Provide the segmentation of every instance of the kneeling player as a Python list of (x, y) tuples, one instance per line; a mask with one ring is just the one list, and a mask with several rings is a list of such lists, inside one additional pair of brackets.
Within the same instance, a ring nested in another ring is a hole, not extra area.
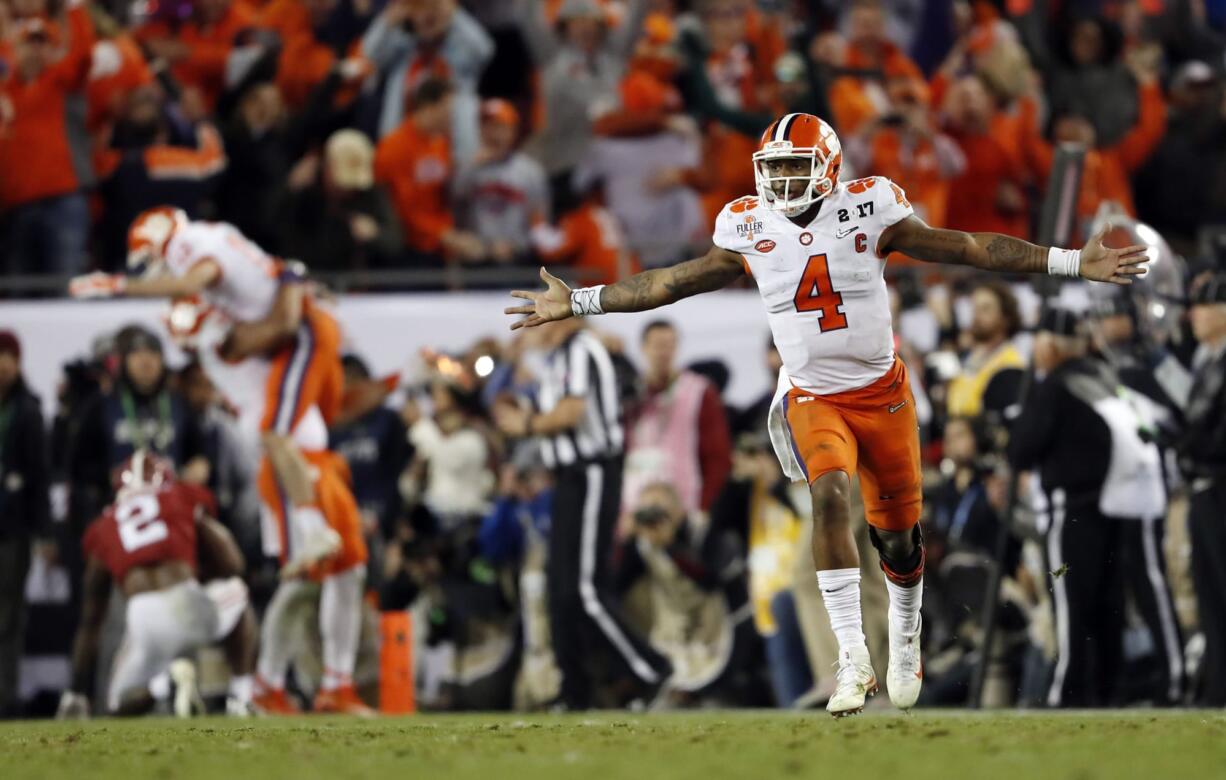
[[(175, 713), (183, 717), (203, 709), (195, 688), (195, 666), (179, 657), (216, 642), (222, 643), (232, 673), (227, 710), (232, 714), (249, 714), (257, 632), (245, 585), (240, 577), (244, 565), (241, 554), (227, 530), (208, 516), (213, 497), (201, 488), (175, 482), (168, 462), (139, 449), (122, 469), (116, 501), (87, 529), (82, 543), (86, 561), (83, 614), (74, 645), (72, 689), (61, 698), (61, 715), (88, 715), (88, 692), (92, 691), (101, 631), (113, 584), (118, 584), (127, 599), (124, 638), (113, 667), (105, 711), (115, 714), (140, 714), (170, 694), (170, 676), (176, 685)], [(202, 585), (197, 571), (217, 577)]]

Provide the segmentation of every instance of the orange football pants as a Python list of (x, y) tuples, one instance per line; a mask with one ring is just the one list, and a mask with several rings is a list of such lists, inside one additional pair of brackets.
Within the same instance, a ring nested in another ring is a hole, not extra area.
[(289, 436), (303, 416), (313, 406), (318, 406), (326, 423), (331, 425), (340, 410), (343, 394), (343, 372), (341, 362), (341, 330), (335, 319), (308, 298), (304, 303), (303, 317), (294, 340), (271, 358), (272, 365), (266, 388), (266, 400), (261, 429)]
[(864, 388), (828, 395), (815, 395), (793, 388), (785, 398), (785, 414), (795, 453), (805, 471), (809, 483), (830, 471), (842, 471), (848, 475), (858, 474), (867, 522), (878, 529), (892, 531), (907, 531), (918, 523), (922, 505), (921, 467), (917, 418), (906, 367), (901, 360), (897, 359), (884, 376)]
[[(314, 485), (315, 493), (315, 506), (324, 516), (327, 523), (341, 537), (341, 548), (337, 555), (316, 567), (310, 573), (311, 579), (318, 579), (350, 569), (367, 561), (368, 553), (363, 533), (361, 515), (351, 490), (349, 469), (342, 457), (330, 451), (309, 451), (302, 453), (317, 475)], [(292, 552), (289, 519), (290, 504), (277, 483), (270, 461), (265, 456), (262, 460), (258, 477), (258, 487), (261, 499), (275, 517), (280, 543), (282, 565), (289, 560)]]

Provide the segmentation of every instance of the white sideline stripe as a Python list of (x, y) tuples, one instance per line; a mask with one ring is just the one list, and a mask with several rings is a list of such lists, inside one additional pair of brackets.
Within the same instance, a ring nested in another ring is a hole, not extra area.
[[(1053, 600), (1055, 608), (1057, 641), (1058, 639), (1057, 662), (1048, 696), (1048, 706), (1058, 707), (1061, 702), (1063, 688), (1068, 669), (1070, 648), (1068, 602), (1064, 578), (1053, 576)], [(1058, 571), (1064, 564), (1061, 546), (1065, 518), (1064, 505), (1064, 494), (1062, 490), (1053, 492), (1051, 505), (1052, 525), (1048, 535), (1048, 554), (1052, 571)]]
[(603, 469), (600, 465), (592, 464), (586, 467), (586, 489), (582, 514), (579, 590), (585, 611), (593, 620), (627, 662), (638, 677), (649, 684), (657, 682), (659, 678), (651, 665), (641, 658), (602, 605), (596, 593), (594, 581), (596, 535), (599, 518), (599, 511), (603, 488)]
[(1169, 679), (1168, 696), (1173, 700), (1177, 699), (1180, 693), (1180, 684), (1182, 676), (1182, 651), (1179, 645), (1176, 627), (1171, 608), (1171, 600), (1159, 563), (1156, 539), (1156, 517), (1143, 518), (1142, 538), (1147, 575), (1155, 596), (1161, 626), (1162, 638), (1169, 664)]

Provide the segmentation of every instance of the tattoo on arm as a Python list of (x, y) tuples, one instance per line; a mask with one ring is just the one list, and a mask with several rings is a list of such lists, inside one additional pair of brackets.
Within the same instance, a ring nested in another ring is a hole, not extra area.
[(683, 298), (722, 288), (741, 276), (743, 272), (740, 262), (731, 252), (713, 252), (704, 257), (695, 259), (667, 268), (655, 269), (636, 274), (622, 281), (606, 286), (601, 292), (601, 305), (605, 312), (636, 312), (655, 308), (672, 303)]
[(978, 266), (992, 270), (1037, 273), (1047, 272), (1047, 249), (1016, 238), (994, 233), (976, 233), (971, 235), (978, 247), (982, 248), (988, 259), (988, 264)]
[(903, 231), (891, 242), (889, 249), (896, 250), (923, 261), (970, 266), (992, 271), (1030, 273), (1041, 273), (1047, 270), (1047, 249), (1013, 237), (995, 233), (966, 233), (961, 231), (932, 228), (925, 226)]

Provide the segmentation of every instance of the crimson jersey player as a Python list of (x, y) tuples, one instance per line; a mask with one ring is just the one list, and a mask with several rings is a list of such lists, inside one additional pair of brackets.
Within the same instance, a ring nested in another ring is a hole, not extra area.
[[(73, 651), (73, 686), (61, 701), (61, 715), (88, 714), (88, 692), (92, 691), (100, 633), (114, 582), (127, 596), (124, 639), (114, 663), (105, 709), (125, 715), (144, 711), (169, 694), (171, 677), (176, 685), (175, 714), (187, 715), (201, 708), (195, 689), (195, 666), (180, 657), (206, 645), (222, 640), (232, 672), (229, 711), (237, 715), (249, 709), (257, 629), (241, 575), (243, 559), (228, 531), (211, 518), (214, 502), (208, 490), (175, 481), (169, 463), (141, 449), (120, 470), (115, 501), (89, 526), (82, 541), (86, 559), (83, 612)], [(213, 578), (202, 586), (198, 571)]]

